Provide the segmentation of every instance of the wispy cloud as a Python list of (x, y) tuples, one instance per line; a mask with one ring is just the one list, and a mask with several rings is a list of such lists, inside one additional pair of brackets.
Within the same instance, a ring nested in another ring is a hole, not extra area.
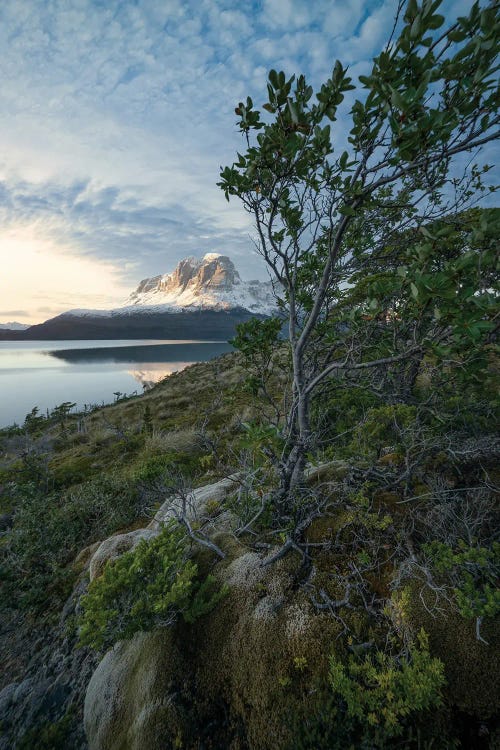
[(29, 312), (27, 310), (19, 309), (10, 310), (0, 309), (0, 317), (17, 317), (22, 318), (28, 316)]

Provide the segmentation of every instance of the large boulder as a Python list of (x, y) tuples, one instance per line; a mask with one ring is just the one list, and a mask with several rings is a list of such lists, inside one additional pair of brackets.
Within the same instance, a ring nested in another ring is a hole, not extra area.
[(175, 734), (175, 727), (181, 725), (176, 702), (180, 677), (179, 666), (182, 662), (174, 644), (171, 631), (161, 630), (151, 633), (139, 633), (131, 641), (119, 643), (107, 653), (90, 680), (86, 694), (84, 710), (84, 723), (90, 750), (103, 748), (126, 750), (164, 750), (172, 745), (171, 733)]
[(202, 517), (212, 515), (211, 508), (223, 502), (238, 486), (238, 476), (234, 475), (212, 484), (201, 487), (188, 492), (184, 496), (180, 495), (169, 497), (160, 507), (148, 527), (150, 529), (159, 530), (163, 524), (176, 517), (181, 513), (185, 514), (189, 521)]
[(90, 750), (163, 750), (178, 747), (229, 747), (233, 749), (275, 750), (286, 746), (290, 739), (289, 732), (291, 717), (300, 716), (307, 701), (307, 695), (315, 681), (325, 681), (332, 644), (341, 627), (333, 618), (316, 612), (302, 589), (296, 587), (295, 580), (302, 560), (294, 553), (268, 567), (264, 555), (249, 551), (228, 535), (220, 544), (228, 554), (225, 560), (217, 563), (212, 570), (221, 585), (227, 585), (228, 594), (213, 611), (190, 626), (180, 623), (173, 629), (138, 635), (132, 641), (119, 643), (102, 660), (91, 679), (85, 700), (84, 723)]
[(102, 574), (104, 567), (108, 562), (116, 559), (124, 553), (133, 549), (138, 545), (141, 540), (150, 540), (159, 534), (158, 530), (148, 529), (139, 529), (123, 534), (118, 534), (107, 539), (100, 543), (90, 560), (89, 569), (89, 575), (91, 581)]

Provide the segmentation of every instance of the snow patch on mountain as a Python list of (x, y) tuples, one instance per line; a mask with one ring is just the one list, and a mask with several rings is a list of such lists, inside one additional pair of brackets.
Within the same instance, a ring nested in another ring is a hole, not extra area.
[(0, 323), (0, 330), (23, 331), (30, 327), (30, 325), (20, 323), (16, 321), (10, 321), (12, 322)]

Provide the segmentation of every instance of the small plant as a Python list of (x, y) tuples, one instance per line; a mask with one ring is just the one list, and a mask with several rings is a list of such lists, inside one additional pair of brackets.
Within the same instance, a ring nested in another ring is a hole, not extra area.
[(307, 658), (303, 657), (295, 657), (293, 661), (294, 663), (294, 668), (298, 671), (302, 672), (307, 668), (308, 664)]
[(346, 666), (334, 656), (330, 661), (330, 684), (339, 706), (343, 724), (347, 725), (352, 741), (356, 738), (359, 743), (356, 747), (384, 748), (388, 740), (401, 736), (418, 714), (440, 704), (440, 692), (444, 682), (443, 663), (429, 654), (427, 635), (421, 630), (418, 639), (418, 644), (412, 647), (407, 659), (399, 659), (379, 651), (373, 656), (365, 656), (362, 660), (352, 656)]
[(153, 432), (153, 416), (150, 405), (146, 404), (143, 415), (142, 431), (150, 436)]
[(279, 455), (282, 445), (282, 440), (279, 428), (271, 424), (259, 424), (255, 422), (243, 422), (242, 427), (244, 431), (244, 435), (241, 442), (242, 447), (250, 451), (253, 457), (256, 462), (262, 462), (263, 459), (267, 459), (271, 455)]
[(21, 737), (16, 746), (19, 750), (33, 750), (34, 747), (38, 750), (63, 750), (68, 747), (68, 736), (70, 732), (72, 724), (75, 720), (74, 712), (70, 709), (63, 717), (53, 722), (47, 722), (31, 729)]
[(90, 584), (87, 595), (82, 598), (83, 615), (81, 619), (80, 645), (92, 647), (99, 650), (109, 648), (119, 640), (130, 639), (135, 633), (172, 625), (179, 615), (189, 623), (211, 610), (225, 594), (225, 590), (214, 591), (214, 578), (209, 576), (201, 583), (195, 579), (198, 571), (196, 563), (189, 559), (186, 540), (182, 531), (171, 524), (163, 528), (159, 536), (148, 542), (142, 540), (134, 550), (126, 553), (106, 566), (102, 575)]
[(24, 430), (30, 435), (33, 435), (40, 431), (47, 424), (47, 420), (46, 416), (39, 414), (40, 409), (36, 406), (34, 406), (30, 413), (26, 415), (23, 426)]
[(55, 422), (60, 425), (61, 431), (65, 429), (66, 420), (70, 413), (72, 409), (76, 406), (75, 402), (66, 401), (55, 407), (51, 410), (50, 415), (50, 420)]
[(221, 503), (217, 500), (211, 499), (207, 501), (205, 508), (205, 512), (207, 516), (212, 517), (216, 516), (221, 513), (222, 508)]
[[(404, 447), (405, 438), (409, 433), (409, 428), (414, 427), (416, 407), (400, 404), (396, 405), (386, 405), (369, 409), (363, 421), (359, 423), (355, 431), (353, 440), (350, 447), (353, 452), (363, 455), (380, 455), (383, 447), (387, 445)], [(401, 461), (401, 454), (394, 449), (387, 454), (396, 462)], [(383, 456), (382, 460), (385, 464), (389, 459)]]

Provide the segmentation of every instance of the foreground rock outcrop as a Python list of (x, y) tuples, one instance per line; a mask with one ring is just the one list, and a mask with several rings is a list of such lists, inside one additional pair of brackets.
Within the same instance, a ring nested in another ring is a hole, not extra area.
[(228, 551), (228, 559), (217, 564), (213, 571), (220, 583), (228, 586), (228, 594), (215, 610), (191, 627), (180, 623), (173, 629), (137, 635), (131, 642), (121, 642), (105, 656), (92, 676), (85, 699), (84, 722), (90, 750), (158, 750), (173, 747), (191, 747), (278, 748), (287, 746), (289, 723), (303, 711), (312, 679), (326, 677), (328, 656), (339, 627), (335, 620), (314, 612), (303, 591), (295, 587), (295, 576), (300, 566), (300, 558), (292, 556), (268, 567), (264, 556), (234, 544), (229, 536), (217, 541)]
[[(210, 537), (227, 556), (218, 560), (209, 549), (196, 549), (195, 556), (202, 574), (211, 573), (228, 593), (213, 611), (190, 626), (179, 621), (173, 628), (138, 634), (130, 641), (119, 643), (104, 656), (91, 677), (85, 697), (84, 722), (89, 750), (164, 750), (168, 748), (230, 748), (234, 750), (290, 750), (297, 747), (297, 728), (320, 719), (328, 683), (329, 656), (346, 648), (342, 621), (315, 607), (304, 579), (304, 560), (294, 552), (269, 565), (276, 548), (257, 551), (244, 545), (231, 530), (232, 517), (226, 511), (215, 517), (208, 528)], [(448, 683), (447, 700), (480, 732), (481, 721), (491, 719), (497, 704), (499, 650), (493, 624), (485, 628), (485, 636), (492, 641), (489, 648), (475, 639), (473, 628), (450, 611), (434, 618), (423, 604), (421, 584), (409, 588), (410, 601), (405, 612), (394, 605), (394, 616), (414, 633), (424, 626), (430, 637), (433, 653), (444, 661)], [(196, 490), (189, 503), (189, 519), (207, 518), (207, 510), (222, 503), (237, 485), (237, 476)], [(154, 533), (178, 510), (183, 498), (169, 498), (159, 511), (148, 529)], [(336, 462), (310, 474), (313, 481), (337, 481), (349, 468)], [(315, 559), (317, 578), (327, 582), (333, 561), (328, 554)], [(317, 540), (331, 533), (332, 521), (319, 520), (309, 534)], [(358, 613), (346, 612), (351, 627), (364, 627)], [(461, 669), (465, 658), (468, 669)]]

